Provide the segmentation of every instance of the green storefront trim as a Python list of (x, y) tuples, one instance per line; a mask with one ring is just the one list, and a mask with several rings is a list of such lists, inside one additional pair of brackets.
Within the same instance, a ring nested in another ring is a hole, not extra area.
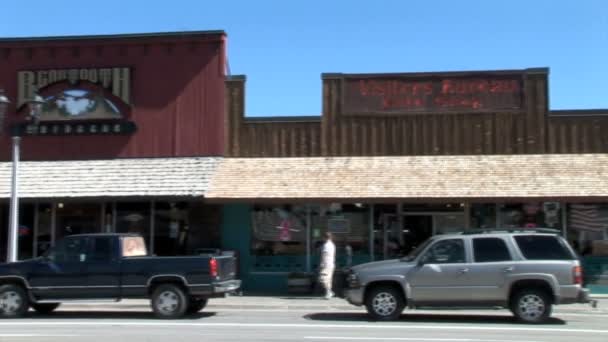
[(590, 257), (583, 257), (583, 271), (586, 286), (591, 290), (592, 294), (608, 294), (608, 257), (602, 256), (592, 256)]

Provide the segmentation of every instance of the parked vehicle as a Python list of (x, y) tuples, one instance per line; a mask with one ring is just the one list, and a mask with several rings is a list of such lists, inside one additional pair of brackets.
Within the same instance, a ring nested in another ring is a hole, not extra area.
[(233, 256), (209, 255), (170, 257), (148, 256), (143, 237), (131, 234), (88, 234), (69, 236), (60, 241), (43, 256), (35, 259), (0, 265), (0, 317), (6, 318), (23, 316), (30, 307), (41, 313), (49, 313), (56, 309), (62, 302), (87, 301), (116, 301), (129, 298), (150, 298), (153, 311), (160, 318), (177, 318), (187, 313), (194, 313), (203, 309), (209, 298), (220, 297), (239, 288), (240, 280), (235, 279), (236, 260)]
[(583, 277), (581, 265), (576, 255), (566, 241), (553, 230), (534, 229), (504, 231), (472, 231), (459, 234), (433, 236), (405, 258), (367, 263), (353, 267), (347, 277), (348, 287), (345, 291), (345, 298), (352, 304), (359, 306), (365, 305), (369, 315), (378, 320), (393, 320), (398, 318), (405, 306), (410, 308), (423, 307), (492, 307), (501, 306), (510, 309), (517, 318), (526, 323), (541, 323), (551, 316), (552, 305), (590, 302), (589, 291), (582, 286)]

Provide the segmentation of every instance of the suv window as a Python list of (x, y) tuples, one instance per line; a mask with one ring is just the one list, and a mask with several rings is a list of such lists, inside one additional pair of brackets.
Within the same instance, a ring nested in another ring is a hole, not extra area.
[(445, 240), (441, 240), (431, 246), (429, 250), (423, 255), (422, 260), (426, 263), (463, 263), (466, 261), (464, 244), (462, 239), (447, 239)]
[(562, 239), (555, 236), (544, 236), (523, 235), (519, 236), (515, 236), (514, 238), (521, 252), (526, 259), (535, 260), (571, 260), (576, 259), (576, 257)]
[(473, 238), (473, 244), (474, 256), (475, 262), (491, 262), (508, 261), (512, 260), (510, 253), (506, 244), (504, 240), (499, 238)]

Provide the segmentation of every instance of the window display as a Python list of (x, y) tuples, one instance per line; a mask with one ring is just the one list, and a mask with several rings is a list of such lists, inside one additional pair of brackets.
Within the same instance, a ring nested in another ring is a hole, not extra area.
[(304, 206), (291, 205), (273, 206), (263, 206), (259, 205), (254, 207), (251, 214), (252, 224), (252, 254), (257, 255), (301, 255), (306, 254), (307, 208)]
[(503, 204), (499, 205), (500, 228), (549, 228), (561, 230), (562, 226), (561, 221), (561, 205), (557, 202), (531, 202), (520, 204)]
[(471, 228), (496, 228), (496, 211), (497, 205), (494, 203), (486, 203), (482, 204), (472, 204), (470, 212), (471, 214)]
[(568, 239), (580, 255), (608, 256), (608, 205), (604, 204), (590, 204), (578, 203), (568, 205), (568, 218), (567, 225)]
[(334, 235), (333, 240), (338, 250), (338, 255), (343, 255), (347, 249), (351, 253), (367, 253), (369, 249), (369, 206), (358, 204), (343, 204), (333, 203), (335, 204), (314, 206), (311, 207), (311, 225), (313, 232), (313, 245), (315, 247), (323, 242), (322, 233), (328, 231)]

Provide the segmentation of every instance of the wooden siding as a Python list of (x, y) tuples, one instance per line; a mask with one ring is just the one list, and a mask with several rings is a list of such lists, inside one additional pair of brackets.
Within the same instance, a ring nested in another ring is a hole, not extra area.
[(277, 156), (288, 157), (320, 156), (320, 119), (315, 117), (267, 118), (244, 119), (244, 96), (245, 92), (244, 83), (245, 77), (232, 77), (227, 80), (226, 105), (226, 155), (231, 156), (256, 157), (273, 157)]
[(606, 110), (602, 116), (600, 111), (596, 111), (591, 115), (587, 115), (578, 111), (564, 112), (557, 116), (549, 116), (548, 125), (548, 144), (549, 148), (547, 152), (552, 153), (608, 153), (608, 110)]
[(323, 77), (322, 103), (323, 113), (319, 122), (295, 122), (269, 118), (264, 121), (251, 122), (244, 118), (245, 77), (233, 77), (227, 81), (227, 110), (226, 155), (234, 157), (276, 157), (437, 155), (522, 154), (608, 152), (608, 116), (596, 111), (587, 111), (584, 116), (571, 111), (560, 111), (558, 117), (548, 110), (548, 69), (530, 69), (521, 71), (524, 75), (524, 110), (520, 112), (472, 113), (448, 113), (343, 115), (342, 110), (342, 84), (341, 74), (330, 74)]
[[(36, 70), (86, 68), (129, 67), (131, 71), (131, 94), (132, 106), (126, 115), (127, 119), (136, 122), (137, 132), (128, 136), (27, 136), (22, 139), (22, 158), (28, 160), (98, 159), (125, 157), (176, 157), (222, 155), (224, 151), (223, 122), (224, 109), (225, 49), (224, 35), (220, 33), (208, 34), (185, 33), (171, 35), (104, 39), (92, 37), (85, 39), (45, 39), (0, 41), (0, 86), (13, 101), (5, 128), (5, 133), (12, 122), (24, 121), (23, 115), (16, 116), (14, 103), (17, 97), (17, 72), (23, 70)], [(0, 136), (0, 160), (10, 160), (10, 139), (6, 133)]]

